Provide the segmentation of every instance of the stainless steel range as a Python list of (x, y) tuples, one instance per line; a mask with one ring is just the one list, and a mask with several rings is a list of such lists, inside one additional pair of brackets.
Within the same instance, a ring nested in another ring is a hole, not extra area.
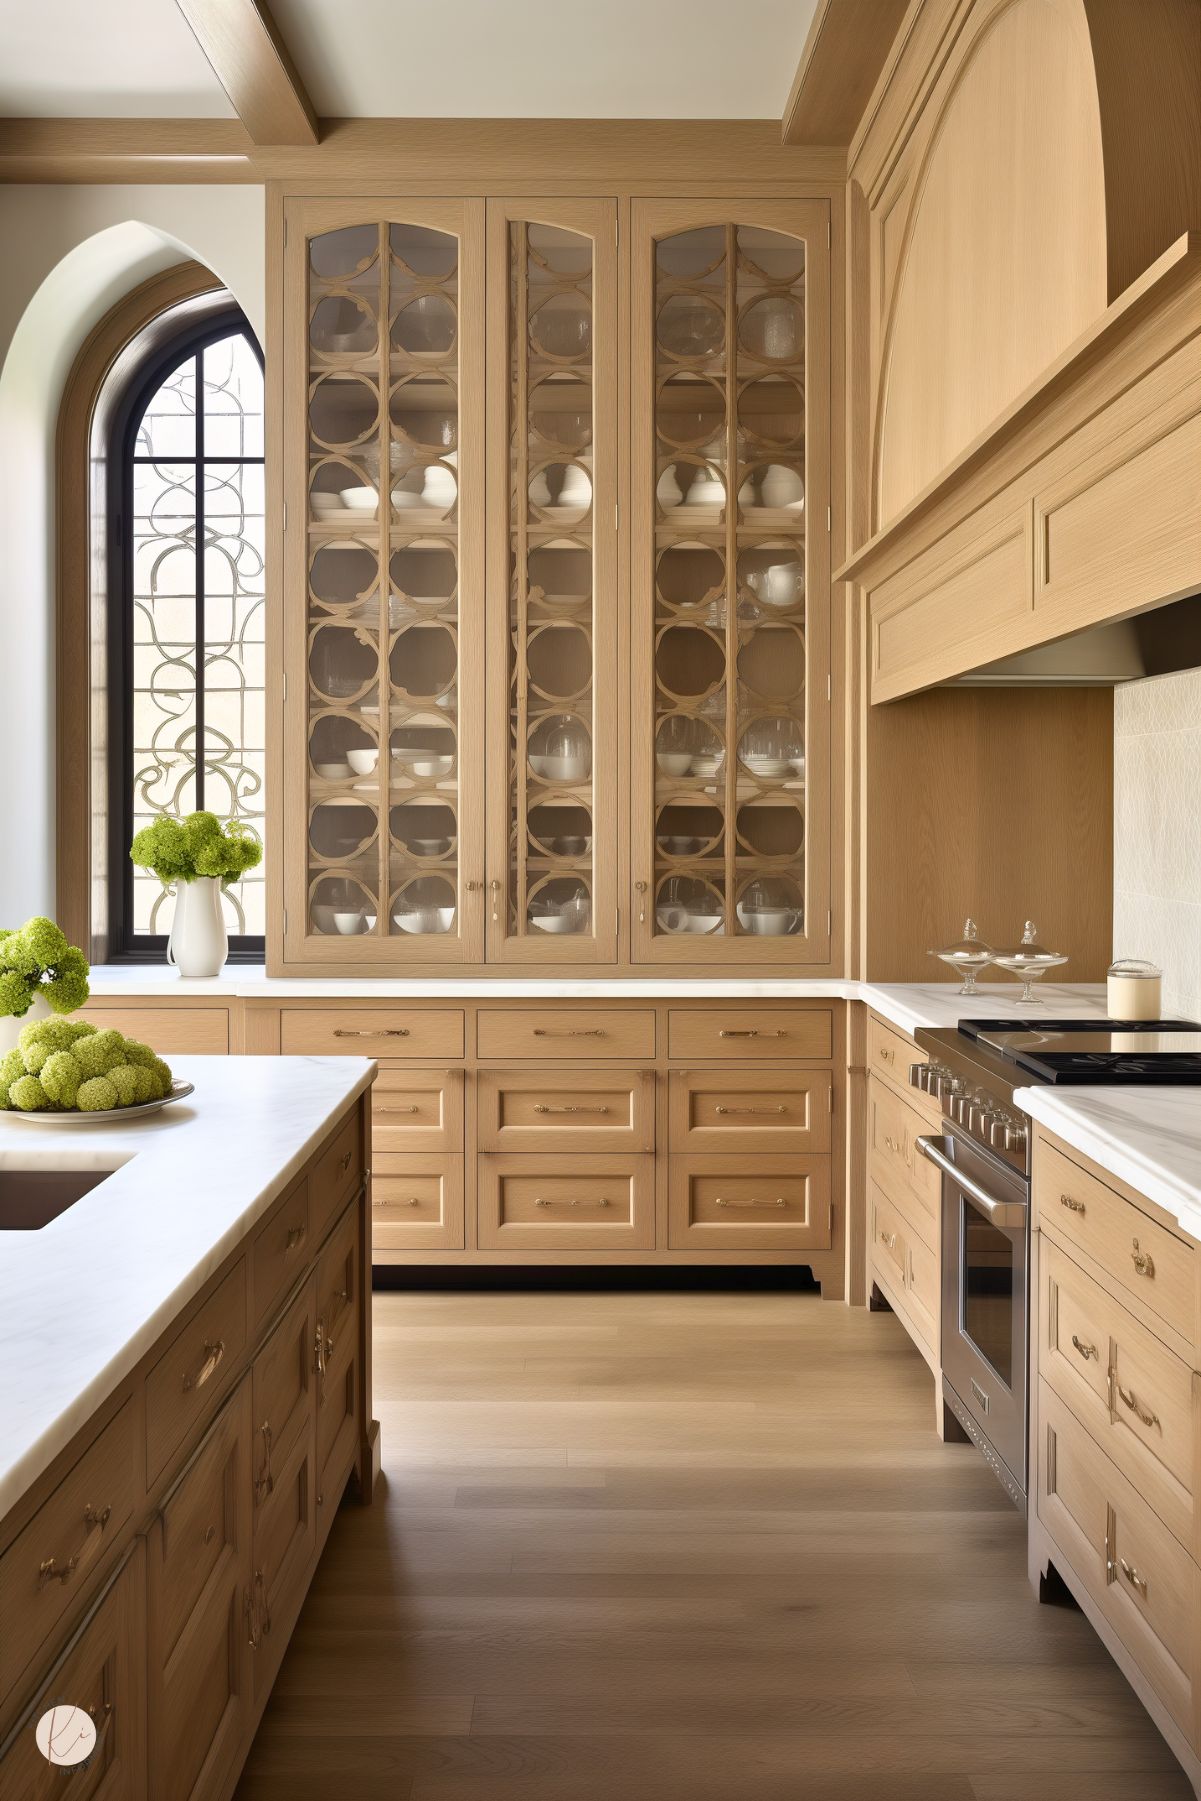
[(942, 1358), (944, 1403), (969, 1438), (979, 1447), (1013, 1501), (1024, 1513), (1027, 1487), (1027, 1434), (1030, 1142), (1026, 1118), (1013, 1103), (1014, 1088), (1045, 1083), (1201, 1083), (1201, 1024), (1161, 1020), (1136, 1027), (1109, 1021), (964, 1020), (957, 1030), (919, 1029), (914, 1036), (931, 1061), (910, 1067), (910, 1084), (937, 1098), (943, 1113), (943, 1133), (917, 1138), (918, 1148), (942, 1173)]

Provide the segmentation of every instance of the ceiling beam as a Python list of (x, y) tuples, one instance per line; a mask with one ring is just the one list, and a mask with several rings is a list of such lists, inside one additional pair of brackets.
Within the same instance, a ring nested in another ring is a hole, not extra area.
[(175, 0), (254, 145), (315, 145), (320, 137), (316, 115), (264, 0)]
[(910, 0), (819, 0), (782, 117), (782, 138), (786, 144), (848, 146), (883, 68)]

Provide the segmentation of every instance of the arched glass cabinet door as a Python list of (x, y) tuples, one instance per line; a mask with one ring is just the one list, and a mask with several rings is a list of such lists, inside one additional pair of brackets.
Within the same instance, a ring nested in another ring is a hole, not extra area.
[(829, 958), (830, 616), (829, 445), (829, 257), (825, 203), (740, 201), (727, 217), (700, 202), (645, 201), (633, 206), (633, 590), (634, 958), (680, 964), (821, 963)]
[(283, 774), (290, 846), (286, 878), (285, 959), (385, 969), (481, 959), (483, 947), (483, 220), (480, 202), (306, 203), (289, 210), (286, 290), (289, 317), (284, 395), (286, 756)]
[(616, 414), (616, 208), (609, 200), (493, 201), (488, 202), (489, 565), (489, 781), (488, 865), (487, 952), (490, 961), (580, 964), (613, 960), (616, 950)]

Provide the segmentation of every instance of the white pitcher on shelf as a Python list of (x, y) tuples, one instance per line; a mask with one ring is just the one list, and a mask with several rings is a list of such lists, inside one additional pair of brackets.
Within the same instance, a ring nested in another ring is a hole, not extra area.
[(176, 882), (176, 901), (167, 950), (167, 958), (183, 978), (213, 977), (220, 974), (228, 955), (228, 940), (221, 895), (222, 885), (220, 877), (197, 877)]

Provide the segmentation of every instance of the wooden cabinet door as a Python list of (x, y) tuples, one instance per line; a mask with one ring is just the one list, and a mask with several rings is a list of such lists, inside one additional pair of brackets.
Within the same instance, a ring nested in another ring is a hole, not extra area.
[(478, 962), (483, 953), (484, 383), (484, 214), (481, 200), (293, 201), (287, 209), (284, 345), (276, 391), (283, 420), (284, 545), (281, 608), (286, 685), (283, 777), (284, 953), (286, 963), (357, 969)]
[(311, 1277), (275, 1324), (254, 1361), (252, 1376), (253, 1414), (253, 1581), (261, 1616), (257, 1622), (260, 1640), (255, 1660), (255, 1689), (261, 1695), (273, 1680), (307, 1584), (315, 1547), (315, 1373), (316, 1279)]
[(197, 1801), (224, 1795), (247, 1730), (252, 1687), (251, 1647), (256, 1637), (256, 1609), (251, 1567), (251, 1377), (245, 1376), (160, 1505), (149, 1534), (149, 1749), (150, 1793)]
[(487, 952), (490, 961), (539, 964), (612, 962), (616, 956), (618, 743), (616, 675), (617, 593), (617, 205), (610, 199), (488, 202), (488, 434), (489, 744)]
[(829, 208), (825, 201), (747, 200), (637, 200), (632, 208), (632, 639), (633, 957), (673, 965), (825, 963), (830, 953), (830, 351)]
[(357, 1440), (360, 1385), (363, 1377), (360, 1219), (358, 1202), (348, 1208), (331, 1234), (318, 1262), (316, 1279), (315, 1376), (316, 1408), (316, 1499), (318, 1544), (323, 1542), (354, 1460)]

